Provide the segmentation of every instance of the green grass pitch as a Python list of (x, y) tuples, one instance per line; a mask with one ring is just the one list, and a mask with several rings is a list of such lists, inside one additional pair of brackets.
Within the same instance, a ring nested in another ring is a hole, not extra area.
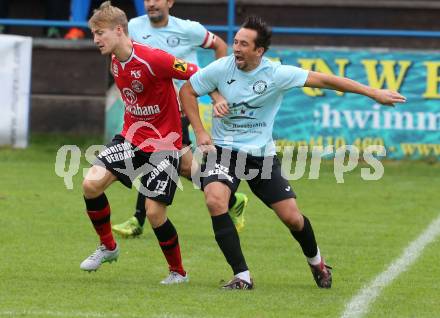
[[(193, 189), (189, 182), (183, 181), (184, 191), (178, 191), (173, 204), (168, 213), (179, 233), (184, 263), (191, 280), (189, 284), (174, 286), (161, 286), (158, 282), (167, 275), (167, 266), (152, 231), (147, 227), (142, 236), (136, 239), (117, 238), (122, 252), (117, 263), (105, 264), (95, 273), (88, 274), (79, 270), (79, 263), (96, 248), (97, 237), (85, 212), (81, 192), (82, 170), (73, 178), (74, 190), (68, 190), (54, 171), (56, 151), (61, 144), (79, 143), (83, 147), (97, 140), (33, 137), (31, 146), (25, 150), (0, 149), (0, 317), (161, 317), (165, 318), (262, 317), (339, 317), (352, 297), (399, 256), (405, 247), (421, 233), (439, 214), (440, 165), (421, 162), (386, 162), (384, 177), (378, 181), (362, 181), (359, 168), (345, 175), (345, 183), (337, 185), (331, 163), (324, 163), (319, 180), (309, 180), (305, 177), (291, 183), (297, 194), (299, 207), (312, 221), (320, 248), (328, 263), (334, 266), (332, 290), (321, 290), (317, 288), (299, 247), (275, 215), (254, 197), (244, 182), (239, 189), (250, 197), (246, 226), (240, 237), (245, 255), (256, 285), (256, 290), (227, 292), (219, 289), (220, 281), (230, 279), (232, 275), (214, 240), (209, 216), (200, 191)], [(439, 314), (440, 267), (439, 262), (440, 241), (436, 240), (426, 248), (420, 258), (385, 289), (370, 307), (366, 317), (433, 317)], [(116, 184), (106, 192), (112, 208), (112, 221), (119, 223), (133, 214), (136, 193)]]

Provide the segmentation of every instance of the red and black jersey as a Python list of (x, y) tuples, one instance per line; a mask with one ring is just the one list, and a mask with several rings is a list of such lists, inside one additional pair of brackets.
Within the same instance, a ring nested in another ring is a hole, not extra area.
[(172, 79), (188, 80), (199, 68), (194, 64), (188, 63), (169, 54), (164, 51), (134, 42), (132, 53), (128, 60), (120, 63), (113, 55), (111, 68), (116, 84), (120, 91), (125, 106), (124, 125), (121, 134), (130, 142), (146, 152), (154, 152), (164, 150), (176, 150), (182, 147), (182, 133), (180, 115), (176, 90)]

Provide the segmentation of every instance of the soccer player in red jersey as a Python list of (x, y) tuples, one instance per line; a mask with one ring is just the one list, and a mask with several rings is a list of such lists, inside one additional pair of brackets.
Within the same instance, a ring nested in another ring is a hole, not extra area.
[(127, 18), (124, 12), (107, 1), (101, 4), (89, 21), (94, 40), (102, 54), (112, 54), (111, 70), (125, 105), (124, 124), (121, 134), (116, 136), (97, 157), (95, 162), (88, 172), (83, 182), (83, 191), (88, 214), (101, 242), (96, 251), (81, 263), (80, 268), (86, 271), (96, 271), (102, 263), (115, 261), (119, 254), (119, 248), (112, 235), (110, 219), (110, 207), (104, 192), (116, 180), (131, 188), (133, 179), (142, 174), (140, 191), (147, 197), (146, 204), (148, 218), (169, 266), (169, 276), (160, 283), (170, 284), (188, 281), (188, 277), (183, 267), (176, 229), (166, 215), (166, 206), (172, 203), (178, 178), (179, 151), (182, 145), (181, 124), (177, 97), (172, 78), (186, 80), (197, 71), (197, 66), (179, 59), (163, 51), (133, 42), (128, 38)]

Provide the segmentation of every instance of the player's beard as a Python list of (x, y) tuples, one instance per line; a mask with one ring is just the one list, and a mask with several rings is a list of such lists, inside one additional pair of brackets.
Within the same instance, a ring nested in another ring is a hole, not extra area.
[(160, 13), (156, 16), (149, 16), (150, 21), (153, 23), (158, 23), (163, 21), (164, 17), (163, 13)]

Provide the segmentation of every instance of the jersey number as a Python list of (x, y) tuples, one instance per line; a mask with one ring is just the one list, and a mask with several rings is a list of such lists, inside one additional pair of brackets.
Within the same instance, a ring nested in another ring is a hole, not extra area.
[(155, 190), (155, 191), (160, 192), (164, 192), (167, 186), (168, 182), (169, 181), (160, 181), (160, 179), (157, 183)]

